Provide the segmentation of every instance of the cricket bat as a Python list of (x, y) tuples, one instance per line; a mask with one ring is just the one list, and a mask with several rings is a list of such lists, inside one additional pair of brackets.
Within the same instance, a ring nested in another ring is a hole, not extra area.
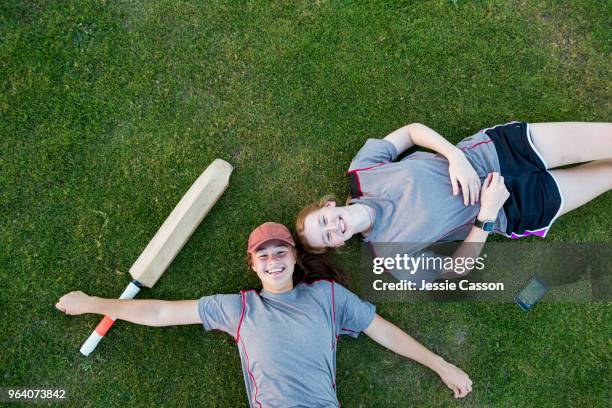
[[(228, 186), (230, 176), (233, 170), (232, 166), (224, 160), (215, 159), (198, 178), (181, 199), (164, 222), (130, 269), (129, 273), (133, 279), (118, 299), (133, 299), (142, 287), (152, 288), (182, 248), (186, 242)], [(115, 322), (115, 317), (105, 316), (79, 350), (83, 355), (88, 356), (95, 348)]]

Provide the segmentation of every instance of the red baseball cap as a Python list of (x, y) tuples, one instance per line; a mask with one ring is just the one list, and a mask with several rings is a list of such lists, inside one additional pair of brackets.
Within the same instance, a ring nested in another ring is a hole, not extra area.
[(253, 230), (249, 236), (247, 252), (250, 254), (254, 252), (259, 246), (268, 241), (275, 240), (279, 240), (295, 247), (295, 243), (289, 231), (286, 226), (278, 223), (270, 222), (266, 222)]

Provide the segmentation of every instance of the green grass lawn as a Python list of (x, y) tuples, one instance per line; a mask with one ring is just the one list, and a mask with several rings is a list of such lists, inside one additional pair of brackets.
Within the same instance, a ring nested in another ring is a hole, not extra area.
[[(423, 122), (455, 143), (481, 128), (509, 121), (611, 121), (611, 3), (593, 0), (527, 1), (285, 2), (273, 5), (260, 2), (148, 1), (14, 1), (0, 4), (0, 305), (0, 386), (68, 388), (68, 406), (119, 405), (247, 406), (237, 349), (228, 334), (205, 334), (200, 326), (149, 328), (120, 321), (89, 359), (77, 353), (99, 316), (66, 317), (53, 307), (60, 295), (73, 290), (117, 298), (129, 280), (129, 268), (183, 193), (214, 158), (221, 157), (236, 166), (228, 189), (154, 289), (143, 291), (139, 298), (187, 299), (259, 286), (243, 263), (248, 232), (263, 221), (273, 220), (291, 225), (300, 207), (327, 192), (347, 196), (346, 167), (367, 137), (380, 137), (409, 122)], [(475, 391), (457, 403), (435, 374), (386, 350), (366, 338), (340, 340), (338, 356), (338, 395), (343, 407), (450, 406), (606, 406), (611, 397), (611, 303), (543, 303), (527, 314), (511, 304), (448, 303), (378, 304), (378, 312), (472, 376)], [(547, 240), (567, 242), (610, 242), (612, 197), (609, 193), (556, 222)]]

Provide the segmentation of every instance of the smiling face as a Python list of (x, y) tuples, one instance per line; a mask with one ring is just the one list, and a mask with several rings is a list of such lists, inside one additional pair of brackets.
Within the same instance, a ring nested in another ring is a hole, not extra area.
[(269, 292), (274, 293), (280, 293), (288, 291), (293, 288), (293, 282), (292, 278), (296, 261), (296, 256), (295, 249), (283, 241), (277, 240), (272, 240), (264, 243), (257, 248), (251, 255), (251, 267), (257, 274), (262, 283), (263, 288)]
[(347, 241), (356, 233), (355, 229), (351, 220), (351, 215), (347, 209), (349, 207), (337, 207), (335, 202), (327, 201), (324, 206), (317, 210), (310, 213), (304, 220), (304, 228), (302, 236), (311, 248), (334, 248), (342, 246)]

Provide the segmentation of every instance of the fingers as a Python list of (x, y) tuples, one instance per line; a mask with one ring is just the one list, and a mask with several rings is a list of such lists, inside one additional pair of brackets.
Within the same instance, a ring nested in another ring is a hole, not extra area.
[(480, 200), (480, 194), (481, 186), (481, 182), (479, 177), (476, 177), (476, 183), (474, 188), (475, 194), (475, 203), (478, 203)]
[(479, 202), (480, 195), (481, 183), (480, 179), (476, 172), (473, 172), (473, 174), (470, 179), (470, 205), (474, 205)]
[(55, 308), (64, 313), (66, 313), (66, 312), (65, 308), (62, 307), (59, 302), (55, 305)]
[(452, 390), (455, 398), (462, 398), (468, 395), (472, 390), (472, 381), (466, 373), (457, 367), (451, 364), (447, 363), (441, 375), (444, 383), (448, 388)]
[(500, 177), (501, 177), (500, 173), (496, 172), (493, 172), (488, 174), (482, 186), (483, 189), (486, 189), (499, 183)]
[(480, 181), (476, 175), (473, 179), (469, 180), (460, 180), (462, 193), (463, 193), (464, 205), (475, 205), (479, 201), (480, 197), (480, 193), (481, 185)]
[(473, 180), (470, 187), (470, 203), (471, 205), (475, 205), (477, 201), (477, 193), (476, 182), (477, 181)]
[(68, 313), (66, 311), (66, 305), (67, 297), (71, 294), (69, 293), (74, 293), (73, 291), (62, 296), (55, 305), (55, 307), (59, 310), (64, 313)]
[(464, 182), (462, 182), (461, 185), (461, 189), (462, 189), (464, 205), (466, 205), (467, 206), (469, 202), (469, 188), (468, 183)]
[(497, 172), (493, 172), (492, 175), (491, 183), (489, 184), (493, 185), (497, 184), (499, 182), (500, 174)]
[(463, 394), (461, 397), (467, 396), (472, 390), (472, 385), (473, 383), (471, 379), (466, 375), (467, 380), (463, 386), (462, 388)]
[(448, 387), (453, 391), (455, 399), (456, 398), (462, 398), (468, 395), (471, 391), (471, 385), (469, 383), (459, 386), (452, 385)]
[(451, 180), (453, 196), (455, 196), (457, 195), (459, 191), (458, 184), (456, 177), (452, 176), (451, 175)]
[(492, 173), (488, 173), (488, 174), (483, 183), (482, 182), (481, 190), (483, 190), (487, 189), (490, 185), (492, 178)]
[(504, 181), (504, 177), (500, 174), (497, 180), (498, 187), (501, 191), (506, 190), (505, 184)]
[(462, 393), (461, 397), (465, 397), (466, 396), (472, 391), (472, 387), (470, 382), (466, 383), (466, 385), (465, 383), (461, 389)]

